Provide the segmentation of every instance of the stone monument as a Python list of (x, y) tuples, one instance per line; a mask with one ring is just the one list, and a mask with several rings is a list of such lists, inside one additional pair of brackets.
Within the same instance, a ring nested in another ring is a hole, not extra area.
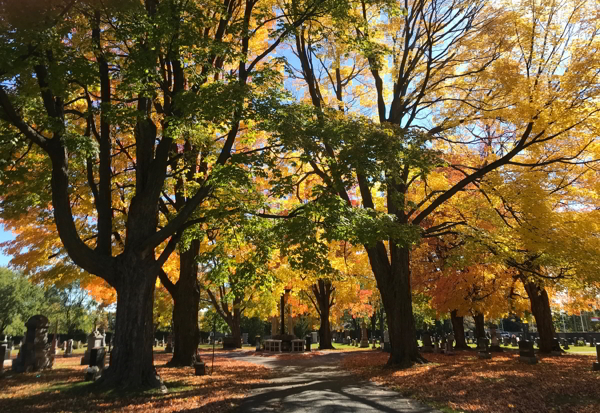
[(596, 362), (593, 363), (593, 371), (600, 371), (600, 344), (596, 344), (596, 348), (597, 358)]
[(102, 340), (103, 336), (99, 331), (95, 330), (87, 336), (87, 348), (84, 355), (81, 359), (81, 365), (89, 365), (90, 359), (91, 349), (98, 348), (102, 347)]
[(453, 352), (454, 344), (454, 340), (455, 338), (453, 334), (452, 333), (448, 335), (446, 343), (445, 354), (448, 355), (454, 355), (454, 350)]
[(478, 357), (482, 359), (489, 359), (491, 358), (491, 354), (488, 349), (488, 344), (489, 344), (487, 339), (483, 337), (481, 337), (477, 339), (477, 343)]
[(526, 340), (520, 340), (519, 343), (519, 361), (531, 364), (536, 364), (538, 360), (537, 359), (534, 352), (533, 342)]
[(367, 326), (364, 320), (363, 319), (361, 326), (361, 335), (360, 348), (368, 348), (369, 346), (368, 336), (367, 331)]
[(165, 350), (166, 353), (173, 353), (173, 339), (172, 334), (169, 334), (167, 338), (167, 344)]
[(66, 346), (64, 352), (63, 357), (71, 357), (73, 354), (73, 339), (69, 339), (66, 343)]
[(22, 372), (37, 371), (49, 368), (52, 368), (54, 358), (51, 350), (51, 346), (47, 343), (47, 333), (49, 326), (49, 321), (44, 315), (34, 315), (25, 324), (27, 331), (16, 360), (13, 361), (12, 369), (16, 372)]
[(504, 350), (500, 347), (500, 343), (497, 336), (497, 325), (491, 325), (490, 327), (491, 333), (490, 331), (491, 339), (491, 344), (490, 351), (493, 352), (501, 352)]
[(422, 343), (423, 341), (422, 352), (425, 353), (432, 353), (433, 351), (433, 346), (430, 333), (427, 331), (425, 331), (422, 336)]

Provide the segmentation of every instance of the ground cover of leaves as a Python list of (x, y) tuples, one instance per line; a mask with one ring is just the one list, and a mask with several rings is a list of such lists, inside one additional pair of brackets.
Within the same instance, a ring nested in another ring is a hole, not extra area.
[(342, 363), (344, 368), (363, 378), (368, 379), (394, 389), (406, 396), (421, 400), (440, 408), (449, 407), (455, 411), (496, 413), (515, 412), (545, 412), (600, 413), (600, 372), (590, 371), (595, 357), (569, 355), (541, 358), (537, 365), (521, 364), (515, 352), (495, 353), (491, 360), (480, 360), (474, 351), (457, 352), (453, 357), (440, 354), (424, 354), (429, 363), (404, 370), (396, 370), (385, 367), (389, 354), (380, 351), (371, 353), (354, 353), (345, 357)]
[[(172, 354), (155, 354), (155, 365), (169, 391), (165, 394), (156, 391), (122, 394), (115, 392), (98, 391), (91, 383), (83, 381), (85, 366), (79, 366), (80, 357), (64, 358), (60, 357), (56, 359), (53, 369), (39, 373), (13, 374), (9, 372), (4, 378), (0, 378), (0, 412), (5, 413), (20, 412), (112, 412), (189, 412), (218, 413), (232, 411), (237, 407), (252, 385), (263, 382), (269, 376), (270, 370), (261, 366), (216, 355), (214, 363), (214, 375), (195, 376), (193, 367), (177, 368), (165, 368), (165, 363), (171, 358)], [(212, 359), (203, 355), (209, 373)]]

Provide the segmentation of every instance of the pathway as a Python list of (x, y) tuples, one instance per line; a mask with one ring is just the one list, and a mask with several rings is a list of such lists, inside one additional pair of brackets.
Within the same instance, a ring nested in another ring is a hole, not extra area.
[(340, 367), (340, 361), (349, 353), (339, 352), (326, 352), (322, 354), (299, 358), (289, 359), (272, 356), (260, 356), (253, 352), (234, 352), (227, 355), (231, 357), (276, 369), (276, 377), (254, 388), (238, 409), (239, 413), (267, 412), (306, 413), (355, 412), (375, 412), (436, 413), (440, 412), (369, 381), (359, 380)]

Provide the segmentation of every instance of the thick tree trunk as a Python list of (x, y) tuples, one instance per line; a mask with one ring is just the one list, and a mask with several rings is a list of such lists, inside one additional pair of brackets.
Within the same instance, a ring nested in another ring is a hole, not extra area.
[(379, 335), (382, 341), (384, 337), (384, 333), (385, 327), (384, 329), (385, 317), (385, 312), (383, 306), (384, 305), (382, 305), (379, 310), (379, 316), (380, 326)]
[(242, 348), (241, 339), (241, 312), (239, 307), (234, 307), (232, 315), (228, 324), (230, 328), (232, 333), (232, 337), (234, 341), (236, 348)]
[(198, 267), (196, 260), (199, 251), (200, 241), (193, 240), (188, 250), (180, 254), (180, 276), (172, 295), (174, 301), (173, 318), (174, 353), (169, 365), (174, 366), (189, 366), (193, 364), (193, 359), (197, 349), (199, 339), (198, 318), (200, 291), (197, 277)]
[(481, 313), (477, 313), (474, 315), (475, 327), (475, 331), (476, 339), (482, 337), (486, 337), (485, 332), (484, 315)]
[(316, 299), (318, 308), (317, 308), (320, 318), (319, 337), (320, 335), (319, 349), (334, 349), (332, 342), (332, 337), (330, 323), (330, 309), (333, 304), (331, 300), (331, 294), (335, 289), (332, 285), (331, 281), (320, 279), (312, 287), (313, 293)]
[(141, 266), (137, 266), (135, 261), (129, 265), (120, 265), (119, 283), (117, 287), (118, 297), (117, 301), (116, 322), (114, 341), (114, 346), (110, 355), (110, 367), (102, 374), (100, 385), (112, 388), (127, 389), (134, 389), (146, 387), (161, 387), (160, 379), (153, 365), (153, 299), (156, 277), (148, 276), (148, 269)]
[(376, 329), (377, 317), (377, 313), (378, 312), (374, 311), (370, 318), (371, 320), (371, 339), (374, 339), (376, 336)]
[(400, 248), (391, 244), (392, 259), (390, 264), (381, 261), (382, 256), (374, 257), (374, 249), (368, 249), (370, 262), (378, 284), (387, 318), (391, 351), (388, 366), (409, 367), (415, 363), (421, 363), (425, 360), (419, 355), (412, 306), (412, 294), (410, 280), (410, 271), (409, 266), (410, 252), (408, 248)]
[(535, 318), (540, 341), (540, 347), (539, 351), (542, 353), (549, 353), (552, 351), (552, 347), (554, 336), (554, 328), (549, 300), (547, 292), (543, 286), (540, 286), (535, 283), (522, 278), (523, 283), (530, 300), (531, 306), (531, 310)]
[(456, 349), (467, 349), (469, 348), (467, 344), (465, 339), (464, 328), (464, 320), (462, 316), (459, 317), (456, 309), (451, 312), (451, 320), (456, 343), (455, 346)]

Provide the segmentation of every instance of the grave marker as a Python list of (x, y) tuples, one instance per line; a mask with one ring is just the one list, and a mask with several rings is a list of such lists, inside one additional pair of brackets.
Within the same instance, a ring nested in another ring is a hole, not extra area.
[(537, 359), (534, 352), (533, 342), (527, 340), (523, 340), (519, 342), (519, 361), (531, 364), (536, 364), (538, 360)]

